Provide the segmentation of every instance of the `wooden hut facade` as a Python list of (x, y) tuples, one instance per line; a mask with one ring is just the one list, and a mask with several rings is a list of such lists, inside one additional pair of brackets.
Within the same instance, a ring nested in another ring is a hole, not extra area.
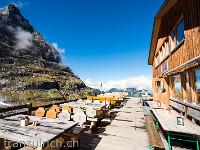
[[(200, 55), (200, 0), (165, 0), (165, 1), (155, 16), (154, 21), (151, 42), (148, 61), (148, 65), (152, 65), (153, 75), (152, 85), (153, 91), (153, 100), (159, 100), (168, 105), (173, 105), (175, 108), (186, 116), (189, 116), (196, 121), (200, 120)], [(191, 110), (192, 110), (194, 115), (191, 115)], [(199, 117), (192, 117), (195, 115), (199, 116)]]

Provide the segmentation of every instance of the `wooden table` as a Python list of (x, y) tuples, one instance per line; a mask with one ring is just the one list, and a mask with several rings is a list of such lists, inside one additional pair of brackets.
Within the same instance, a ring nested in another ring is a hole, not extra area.
[(167, 105), (161, 102), (161, 106), (160, 107), (156, 104), (158, 103), (154, 101), (147, 101), (148, 104), (151, 108), (156, 109), (163, 109), (169, 106), (167, 106)]
[[(68, 131), (77, 125), (77, 123), (72, 121), (64, 122), (62, 122), (58, 119), (50, 119), (42, 117), (29, 116), (30, 120), (30, 124), (29, 125), (24, 127), (20, 126), (21, 122), (21, 117), (23, 117), (23, 115), (17, 115), (15, 116), (8, 117), (1, 119), (0, 120), (0, 138), (11, 141), (24, 144), (24, 142), (27, 146), (35, 148), (43, 148), (49, 146), (48, 143), (49, 143), (60, 137), (63, 133)], [(33, 122), (34, 121), (38, 121), (38, 126), (36, 127), (32, 127), (31, 122)]]
[[(182, 116), (174, 110), (171, 110), (171, 114), (166, 114), (164, 113), (164, 109), (152, 109), (153, 112), (157, 120), (160, 124), (162, 126), (163, 130), (167, 131), (168, 137), (169, 150), (171, 150), (170, 140), (173, 139), (174, 139), (191, 142), (196, 142), (197, 144), (197, 149), (199, 150), (198, 140), (197, 135), (200, 135), (200, 126), (197, 125), (192, 122), (186, 118), (184, 118), (184, 126), (180, 125), (177, 125), (177, 117), (184, 117)], [(174, 135), (179, 136), (184, 137), (182, 136), (189, 137), (190, 137), (194, 139), (195, 140), (187, 140), (174, 138), (170, 137)]]
[(60, 105), (62, 106), (66, 105), (64, 106), (69, 106), (73, 108), (74, 107), (79, 107), (80, 108), (83, 104), (84, 106), (84, 102), (68, 102), (70, 103), (65, 103)]
[(116, 99), (118, 100), (108, 100), (112, 105), (113, 103), (114, 101), (114, 104), (118, 105), (124, 100), (120, 99)]
[(86, 108), (91, 107), (96, 110), (101, 110), (101, 108), (105, 106), (103, 103), (97, 104), (92, 103), (87, 105), (86, 105), (80, 107), (85, 107)]
[(79, 103), (75, 102), (71, 102), (67, 103), (61, 104), (61, 106), (65, 106), (63, 105), (69, 106), (73, 108), (74, 107), (78, 108), (82, 108), (93, 107), (94, 109), (98, 109), (99, 111), (102, 107), (106, 106), (102, 103), (98, 104), (91, 103), (87, 105), (83, 105), (85, 104), (82, 102), (77, 102)]

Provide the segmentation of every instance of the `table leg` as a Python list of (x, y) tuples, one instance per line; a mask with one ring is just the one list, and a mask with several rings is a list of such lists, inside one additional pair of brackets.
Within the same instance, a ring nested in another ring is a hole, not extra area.
[(147, 123), (146, 125), (146, 133), (147, 131)]
[(197, 149), (198, 150), (199, 150), (199, 146), (198, 137), (196, 136)]
[(157, 131), (159, 130), (158, 125), (158, 121), (156, 121)]
[[(0, 149), (4, 149), (5, 145), (4, 140), (3, 138), (0, 138)], [(7, 143), (6, 142), (6, 144), (7, 144)]]
[(149, 143), (149, 150), (151, 150), (151, 145)]
[(152, 112), (154, 123), (156, 123), (156, 118), (153, 112)]
[(168, 142), (169, 150), (171, 150), (170, 137), (169, 131), (168, 133), (167, 131), (168, 137)]

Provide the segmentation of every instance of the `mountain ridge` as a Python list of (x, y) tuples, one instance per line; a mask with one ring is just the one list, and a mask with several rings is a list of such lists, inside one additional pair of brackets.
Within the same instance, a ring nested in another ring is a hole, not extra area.
[(0, 70), (1, 68), (0, 77), (0, 101), (14, 105), (24, 104), (29, 103), (33, 103), (33, 106), (43, 105), (60, 101), (69, 100), (86, 97), (88, 95), (95, 95), (95, 92), (91, 90), (85, 84), (79, 77), (75, 75), (69, 67), (62, 64), (61, 57), (57, 51), (54, 46), (45, 41), (44, 37), (36, 30), (30, 25), (28, 20), (23, 17), (19, 9), (15, 5), (11, 4), (6, 7), (6, 10), (0, 8)]

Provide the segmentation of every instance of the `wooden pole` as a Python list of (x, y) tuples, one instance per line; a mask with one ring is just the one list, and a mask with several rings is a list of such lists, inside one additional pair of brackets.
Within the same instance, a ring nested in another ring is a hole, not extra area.
[(32, 109), (32, 103), (27, 103), (28, 107), (28, 115), (31, 115)]
[(165, 103), (168, 107), (169, 106), (170, 92), (170, 82), (169, 75), (166, 79), (165, 77), (166, 91), (166, 98)]

